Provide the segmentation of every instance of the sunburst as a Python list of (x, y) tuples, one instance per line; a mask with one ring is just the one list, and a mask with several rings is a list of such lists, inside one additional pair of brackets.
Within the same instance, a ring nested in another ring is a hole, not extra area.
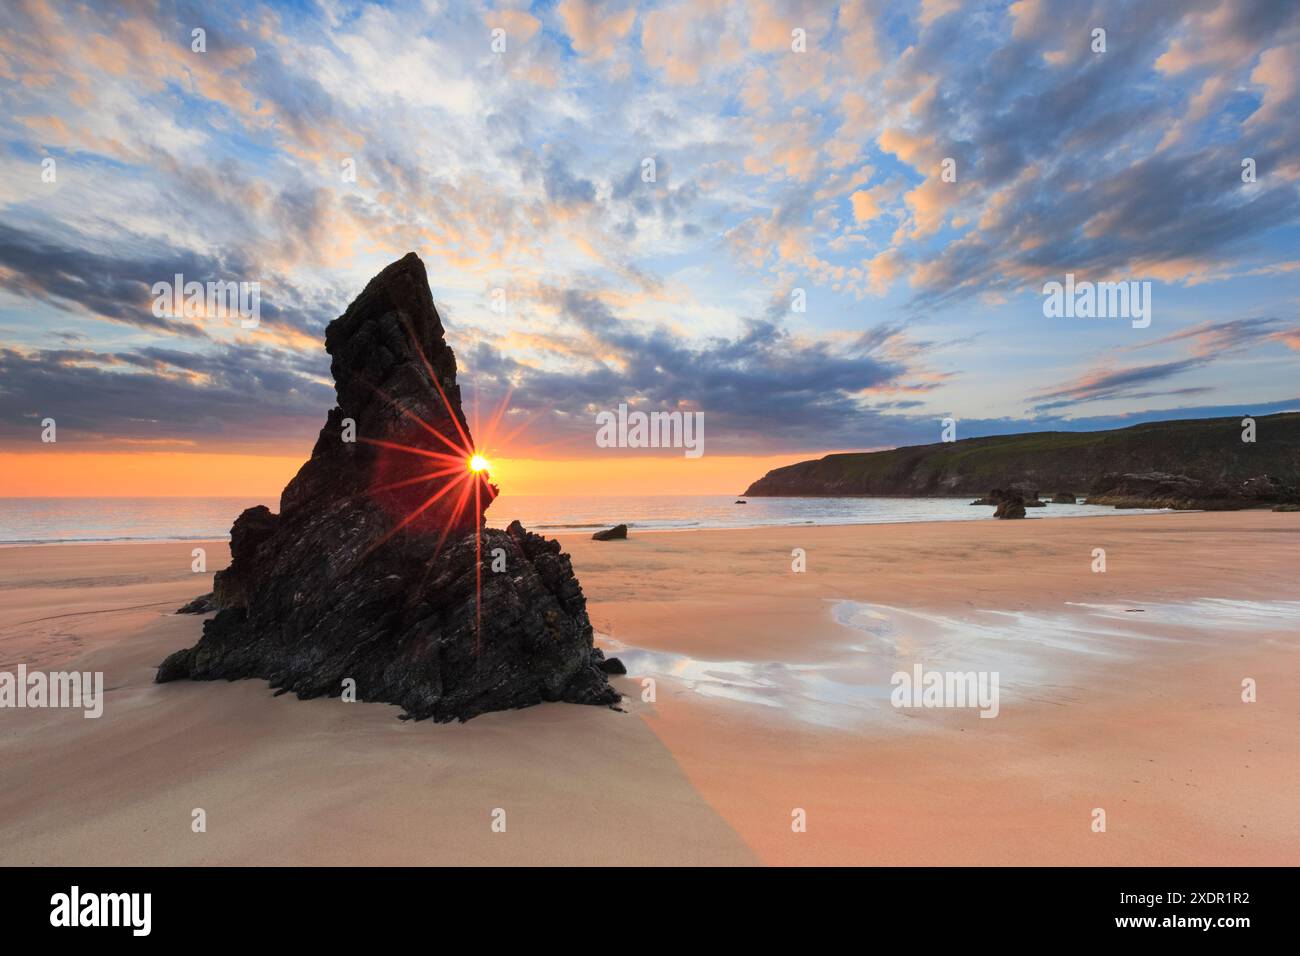
[[(490, 452), (510, 441), (527, 425), (527, 421), (505, 435), (500, 432), (513, 393), (509, 390), (484, 425), (479, 424), (477, 402), (473, 405), (473, 431), (478, 440), (472, 440), (453, 407), (437, 375), (408, 322), (406, 332), (454, 428), (454, 434), (446, 434), (372, 384), (373, 390), (429, 438), (417, 444), (360, 436), (357, 440), (374, 446), (385, 452), (422, 459), (429, 469), (391, 481), (378, 481), (370, 487), (371, 494), (384, 496), (386, 504), (396, 500), (386, 493), (404, 489), (412, 502), (381, 538), (369, 548), (373, 552), (419, 519), (439, 502), (444, 515), (426, 575), (433, 569), (451, 531), (460, 524), (471, 504), (476, 516), (498, 495), (498, 488), (490, 481)], [(474, 522), (476, 565), (475, 596), (476, 630), (476, 653), (480, 644), (482, 617), (482, 571), (483, 521)]]

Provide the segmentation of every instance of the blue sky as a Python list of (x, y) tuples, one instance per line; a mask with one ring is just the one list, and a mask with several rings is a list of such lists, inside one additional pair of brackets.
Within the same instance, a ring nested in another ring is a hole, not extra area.
[[(467, 390), (489, 404), (509, 390), (538, 455), (589, 454), (595, 411), (628, 404), (705, 411), (711, 454), (797, 454), (937, 441), (941, 417), (958, 418), (960, 436), (1034, 429), (1107, 427), (1154, 419), (1297, 409), (1300, 344), (1300, 6), (1287, 2), (824, 2), (504, 3), (84, 4), (15, 1), (0, 14), (0, 445), (24, 447), (45, 414), (87, 449), (306, 450), (332, 400), (322, 329), (384, 264), (413, 249), (423, 257)], [(224, 317), (156, 319), (149, 288), (179, 272), (188, 279), (260, 282), (263, 324), (250, 332)], [(1153, 322), (1044, 318), (1041, 287), (1068, 273), (1093, 281), (1151, 281)], [(1255, 160), (1256, 182), (1241, 181), (1243, 158)], [(941, 177), (943, 160), (955, 159), (956, 181)], [(205, 51), (192, 50), (193, 29), (205, 30)], [(44, 159), (55, 160), (56, 181), (42, 180)]]

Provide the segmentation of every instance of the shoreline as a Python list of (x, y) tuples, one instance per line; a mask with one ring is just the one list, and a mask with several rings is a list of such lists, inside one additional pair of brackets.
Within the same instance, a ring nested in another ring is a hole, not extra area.
[[(526, 526), (529, 530), (551, 537), (589, 536), (591, 530), (600, 530), (622, 523), (628, 523), (629, 533), (644, 534), (747, 531), (773, 529), (840, 528), (876, 526), (965, 524), (982, 520), (977, 518), (968, 518), (877, 521), (822, 522), (669, 528), (640, 528), (629, 522), (614, 522), (577, 529), (551, 530), (542, 525)], [(196, 536), (191, 537), (68, 539), (0, 542), (0, 549), (47, 547), (55, 545), (86, 546), (104, 545), (229, 543), (229, 537)], [(1151, 510), (1137, 509), (1119, 509), (1106, 505), (1098, 505), (1099, 513), (1093, 514), (1051, 515), (1027, 515), (1022, 521), (1086, 519), (1121, 516), (1128, 518), (1168, 516), (1183, 514), (1272, 512), (1266, 507), (1234, 510), (1230, 512), (1172, 509)], [(487, 527), (497, 527), (489, 520)], [(951, 500), (966, 500), (964, 496)]]

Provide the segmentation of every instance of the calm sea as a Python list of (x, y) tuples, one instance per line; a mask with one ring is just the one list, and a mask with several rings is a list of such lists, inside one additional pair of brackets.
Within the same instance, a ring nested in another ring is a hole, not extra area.
[[(629, 496), (587, 497), (502, 495), (488, 510), (489, 525), (501, 527), (518, 518), (529, 530), (550, 532), (589, 531), (623, 522), (638, 530), (672, 530), (769, 526), (857, 524), (986, 519), (993, 509), (969, 504), (970, 498), (748, 498), (746, 505), (736, 504), (735, 496)], [(0, 498), (0, 544), (67, 542), (226, 539), (234, 519), (244, 509), (260, 503), (277, 509), (275, 498)], [(1030, 518), (1116, 514), (1115, 509), (1080, 505), (1050, 505), (1029, 511)], [(1128, 509), (1118, 514), (1150, 513)]]

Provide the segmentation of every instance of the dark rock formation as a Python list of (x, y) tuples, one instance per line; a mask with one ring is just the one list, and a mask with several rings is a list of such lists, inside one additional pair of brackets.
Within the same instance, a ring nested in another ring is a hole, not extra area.
[(260, 505), (246, 510), (239, 516), (231, 530), (231, 565), (214, 575), (214, 604), (216, 608), (246, 606), (250, 594), (255, 592), (260, 582), (251, 576), (258, 570), (254, 559), (259, 547), (265, 540), (273, 535), (278, 525), (278, 517), (265, 506)]
[(1057, 492), (1052, 498), (1052, 503), (1057, 504), (1076, 504), (1077, 500), (1075, 495), (1071, 493), (1061, 492)]
[(156, 681), (261, 678), (302, 698), (339, 695), (351, 680), (358, 700), (395, 703), (410, 717), (444, 721), (549, 701), (612, 705), (621, 697), (607, 682), (578, 581), (560, 545), (513, 523), (505, 531), (483, 528), (483, 514), (497, 492), (485, 473), (468, 471), (474, 446), (461, 408), (454, 353), (446, 344), (421, 260), (411, 253), (383, 270), (325, 333), (339, 403), (328, 415), (309, 460), (284, 490), (278, 515), (261, 506), (243, 512), (231, 530), (231, 565), (214, 577), (214, 602), (218, 611), (195, 646), (172, 654), (160, 665)]
[(1020, 507), (1044, 507), (1046, 503), (1040, 500), (1038, 491), (1034, 487), (1021, 483), (1011, 485), (1008, 489), (993, 488), (986, 497), (972, 501), (970, 505), (999, 506), (1006, 502), (1014, 502)]
[(737, 504), (741, 504), (742, 505), (747, 504), (747, 501), (746, 501), (742, 499), (738, 499), (733, 503)]
[(1300, 504), (1290, 503), (1274, 505), (1271, 510), (1275, 512), (1300, 512)]
[(1272, 504), (1300, 502), (1296, 489), (1279, 478), (1262, 475), (1238, 481), (1226, 480), (1208, 481), (1185, 475), (1159, 472), (1104, 474), (1094, 482), (1087, 497), (1088, 504), (1111, 505), (1117, 508), (1167, 508), (1181, 510), (1236, 510)]
[(994, 514), (995, 519), (1022, 519), (1026, 517), (1026, 501), (1018, 495), (1007, 494), (998, 504)]
[(178, 609), (175, 613), (180, 614), (207, 614), (217, 609), (213, 593), (210, 592), (192, 600)]
[(627, 672), (625, 665), (617, 658), (610, 658), (600, 661), (598, 665), (606, 674), (615, 675), (625, 675)]
[(592, 540), (604, 541), (609, 540), (626, 539), (628, 535), (628, 526), (625, 524), (620, 524), (611, 528), (597, 532), (592, 535)]

